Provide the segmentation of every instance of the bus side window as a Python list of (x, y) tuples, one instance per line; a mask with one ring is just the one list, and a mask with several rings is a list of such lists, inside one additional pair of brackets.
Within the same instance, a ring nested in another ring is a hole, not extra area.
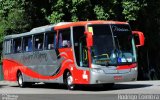
[(24, 46), (24, 49), (23, 50), (27, 52), (33, 51), (32, 50), (32, 44), (33, 46), (32, 40), (32, 36), (27, 36), (29, 37), (24, 37), (24, 42), (23, 40), (24, 44), (23, 42)]
[(12, 52), (12, 48), (10, 47), (12, 47), (12, 43), (11, 40), (6, 40), (4, 43), (4, 54), (8, 54)]
[(46, 33), (45, 38), (45, 48), (48, 50), (56, 48), (56, 34), (52, 32), (48, 33)]
[(16, 53), (20, 53), (22, 51), (21, 42), (21, 38), (15, 38), (17, 39), (13, 39), (13, 52)]
[(62, 29), (64, 30), (60, 30), (59, 33), (59, 48), (67, 48), (71, 47), (70, 33), (70, 29)]
[(44, 33), (40, 33), (42, 34), (35, 35), (34, 38), (34, 46), (35, 50), (42, 50), (43, 48), (43, 43), (44, 37)]

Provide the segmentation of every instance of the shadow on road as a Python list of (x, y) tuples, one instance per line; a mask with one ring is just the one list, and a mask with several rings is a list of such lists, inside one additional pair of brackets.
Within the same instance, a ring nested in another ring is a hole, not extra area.
[(115, 90), (126, 89), (130, 89), (143, 88), (153, 86), (150, 84), (116, 84), (114, 87)]
[[(94, 92), (95, 91), (104, 91), (113, 90), (111, 91), (117, 90), (132, 89), (141, 88), (153, 86), (150, 84), (115, 84), (113, 88), (105, 88), (101, 85), (79, 85), (75, 87), (77, 88), (73, 91), (90, 91)], [(67, 90), (67, 87), (65, 85), (61, 84), (35, 84), (29, 87), (26, 88), (37, 88), (52, 89)], [(11, 86), (14, 87), (19, 87), (17, 86)]]
[(0, 88), (4, 88), (2, 87), (6, 86), (8, 85), (0, 85)]
[(153, 86), (149, 84), (115, 84), (112, 88), (110, 87), (106, 88), (101, 85), (95, 86), (90, 85), (92, 86), (80, 86), (76, 89), (78, 90), (85, 91), (94, 91), (92, 92), (97, 91), (106, 91), (113, 90), (111, 91), (118, 90), (131, 89), (141, 88)]

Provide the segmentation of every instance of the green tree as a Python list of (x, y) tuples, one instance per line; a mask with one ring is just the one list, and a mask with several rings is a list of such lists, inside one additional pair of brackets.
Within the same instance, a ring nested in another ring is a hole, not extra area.
[(125, 15), (125, 19), (129, 21), (130, 20), (136, 20), (137, 18), (138, 11), (140, 10), (140, 7), (141, 9), (143, 5), (139, 5), (141, 4), (136, 0), (131, 0), (133, 1), (129, 0), (122, 0), (122, 5), (123, 9), (122, 13)]
[(15, 34), (19, 33), (24, 32), (28, 29), (30, 25), (29, 24), (29, 20), (28, 20), (26, 15), (25, 12), (24, 7), (25, 1), (23, 0), (0, 0), (0, 49), (1, 47), (0, 51), (1, 53), (2, 48), (2, 44), (4, 36), (6, 35)]
[(138, 11), (142, 8), (141, 4), (136, 0), (115, 0), (66, 0), (54, 0), (54, 2), (52, 2), (51, 13), (48, 17), (49, 22), (51, 23), (55, 23), (63, 21), (74, 21), (91, 20), (108, 20), (106, 19), (115, 20), (125, 20), (129, 21), (136, 20)]
[[(139, 66), (144, 68), (142, 69), (146, 71), (144, 72), (147, 73), (149, 73), (151, 69), (154, 69), (154, 77), (152, 78), (148, 77), (151, 79), (160, 79), (160, 66), (159, 68), (160, 62), (159, 63), (160, 55), (160, 51), (159, 53), (160, 45), (160, 40), (159, 42), (160, 36), (160, 5), (160, 1), (155, 0), (149, 1), (151, 0), (146, 0), (144, 4), (146, 5), (140, 10), (140, 11), (137, 18), (135, 26), (140, 30), (144, 32), (145, 36), (145, 47), (144, 45), (143, 50), (141, 49), (140, 55), (141, 53), (141, 57), (140, 61), (144, 61), (139, 63), (143, 66)], [(148, 74), (146, 75), (150, 76)], [(149, 56), (146, 56), (147, 55)]]
[(26, 15), (25, 12), (24, 7), (25, 1), (23, 0), (11, 0), (13, 1), (7, 0), (1, 0), (0, 3), (0, 14), (1, 22), (0, 20), (1, 26), (2, 27), (0, 33), (6, 34), (10, 34), (24, 32), (26, 28), (27, 29), (29, 26), (29, 20), (28, 20)]
[(94, 9), (95, 15), (96, 13), (96, 18), (100, 20), (108, 19), (109, 15), (110, 14), (106, 13), (105, 14), (104, 7), (100, 5), (95, 5)]
[(89, 9), (90, 11), (90, 0), (65, 0), (67, 1), (63, 0), (54, 0), (53, 4), (52, 2), (51, 15), (48, 16), (48, 21), (49, 19), (50, 23), (55, 23), (63, 21), (73, 21), (84, 20), (88, 20), (90, 14)]
[[(23, 9), (26, 11), (24, 11), (27, 17), (27, 19), (29, 19), (30, 29), (32, 29), (32, 28), (41, 26), (45, 25), (50, 24), (48, 20), (47, 19), (48, 16), (51, 15), (51, 1), (53, 0), (25, 0), (24, 7)], [(52, 1), (56, 2), (54, 0)]]

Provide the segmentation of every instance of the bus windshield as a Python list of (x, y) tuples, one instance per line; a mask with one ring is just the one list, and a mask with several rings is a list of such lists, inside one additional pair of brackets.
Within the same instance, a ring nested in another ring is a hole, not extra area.
[(120, 65), (128, 63), (128, 64), (131, 63), (135, 62), (136, 60), (135, 46), (131, 31), (129, 25), (125, 24), (110, 24), (112, 25), (106, 24), (97, 24), (95, 25), (90, 25), (88, 26), (88, 30), (93, 33), (93, 45), (91, 48), (92, 63), (94, 64), (101, 65)]

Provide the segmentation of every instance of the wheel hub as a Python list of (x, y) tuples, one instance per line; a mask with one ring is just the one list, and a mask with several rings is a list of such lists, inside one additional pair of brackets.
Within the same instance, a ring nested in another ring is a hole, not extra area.
[(67, 81), (68, 85), (72, 85), (73, 81), (73, 77), (72, 76), (68, 76)]
[(21, 86), (22, 84), (22, 76), (20, 74), (18, 81)]

